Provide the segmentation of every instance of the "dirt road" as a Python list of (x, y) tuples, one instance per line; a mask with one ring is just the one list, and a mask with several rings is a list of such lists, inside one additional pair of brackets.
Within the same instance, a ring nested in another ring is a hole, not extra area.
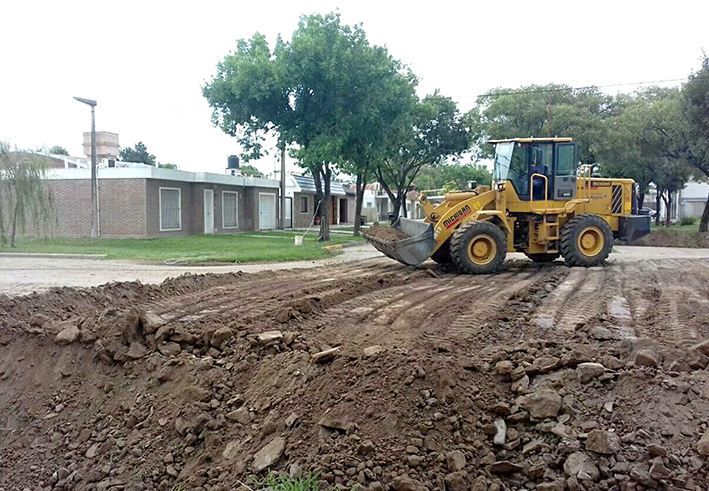
[[(383, 257), (380, 253), (367, 244), (343, 249), (343, 253), (326, 260), (273, 263), (220, 265), (197, 265), (146, 263), (131, 261), (34, 257), (13, 257), (0, 255), (0, 294), (21, 295), (44, 291), (50, 288), (63, 286), (80, 287), (98, 286), (113, 281), (140, 281), (144, 283), (159, 283), (166, 279), (188, 273), (192, 274), (271, 271), (287, 269), (300, 269), (318, 267), (328, 267), (356, 261)], [(677, 258), (704, 258), (709, 260), (709, 249), (693, 249), (654, 247), (630, 247), (616, 246), (609, 262), (631, 262), (652, 259)], [(524, 259), (523, 254), (510, 254), (509, 259)]]
[(0, 484), (13, 489), (173, 489), (228, 490), (269, 469), (293, 474), (319, 473), (322, 485), (375, 490), (612, 489), (706, 489), (709, 421), (709, 263), (702, 254), (689, 259), (676, 251), (618, 249), (609, 266), (585, 269), (511, 259), (502, 273), (490, 276), (459, 276), (433, 264), (416, 270), (382, 258), (324, 268), (177, 278), (158, 285), (118, 284), (83, 290), (66, 289), (0, 301)]

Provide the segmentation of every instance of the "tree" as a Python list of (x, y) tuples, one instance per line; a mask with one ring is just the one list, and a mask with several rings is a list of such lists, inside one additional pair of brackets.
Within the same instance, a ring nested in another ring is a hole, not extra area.
[(468, 134), (464, 125), (456, 104), (451, 98), (443, 96), (437, 91), (417, 103), (411, 112), (401, 119), (396, 132), (389, 138), (387, 155), (376, 167), (377, 180), (387, 194), (394, 205), (394, 216), (406, 216), (406, 195), (423, 164), (438, 165), (451, 156), (457, 156), (468, 148)]
[(156, 166), (156, 157), (148, 152), (147, 148), (141, 140), (132, 148), (122, 148), (119, 154), (121, 160), (128, 162), (142, 163), (151, 166)]
[(264, 141), (269, 134), (278, 134), (278, 145), (284, 152), (286, 144), (292, 145), (291, 152), (301, 166), (310, 171), (315, 181), (321, 225), (319, 240), (329, 240), (330, 192), (330, 178), (348, 158), (352, 133), (361, 127), (362, 111), (377, 111), (367, 103), (373, 100), (370, 93), (377, 88), (378, 80), (369, 69), (373, 61), (388, 59), (372, 51), (361, 25), (349, 26), (341, 23), (339, 14), (302, 16), (289, 42), (278, 39), (272, 51), (263, 36), (257, 33), (248, 41), (238, 40), (236, 52), (230, 54), (218, 65), (217, 74), (203, 89), (203, 94), (214, 109), (212, 121), (225, 132), (237, 138), (243, 149), (245, 160), (265, 154)]
[[(631, 94), (619, 95), (617, 101), (618, 113), (607, 121), (608, 126), (607, 137), (602, 149), (599, 153), (602, 170), (611, 176), (633, 178), (639, 185), (641, 207), (651, 182), (656, 186), (656, 207), (659, 211), (660, 200), (664, 199), (669, 207), (672, 193), (681, 190), (689, 178), (690, 173), (682, 141), (681, 133), (683, 124), (680, 111), (681, 98), (679, 90), (675, 88), (646, 87)], [(659, 213), (656, 218), (659, 225)]]
[(243, 175), (250, 177), (257, 177), (262, 175), (260, 171), (255, 167), (251, 165), (241, 165), (240, 169)]
[(45, 183), (42, 178), (48, 166), (47, 158), (37, 153), (17, 150), (12, 151), (8, 142), (0, 141), (0, 243), (4, 245), (8, 244), (8, 233), (10, 246), (15, 248), (17, 232), (24, 233), (29, 221), (36, 232), (48, 233), (55, 219), (52, 193)]
[(67, 150), (63, 147), (57, 145), (50, 148), (49, 148), (48, 152), (49, 154), (58, 155), (63, 155), (68, 156), (69, 154)]
[(164, 163), (158, 162), (157, 165), (158, 168), (177, 169), (179, 169), (178, 168), (177, 164), (168, 163)]
[(367, 52), (371, 60), (358, 71), (363, 78), (362, 85), (370, 88), (362, 95), (366, 97), (348, 119), (349, 126), (343, 148), (340, 170), (355, 177), (355, 218), (353, 236), (359, 236), (361, 227), (360, 219), (366, 186), (379, 163), (388, 156), (388, 143), (406, 115), (415, 107), (416, 101), (415, 91), (416, 79), (413, 73), (403, 68), (400, 63), (389, 56), (385, 48), (374, 47)]
[(492, 146), (485, 144), (489, 139), (523, 137), (541, 137), (560, 136), (573, 138), (580, 144), (580, 158), (583, 163), (593, 163), (597, 161), (600, 147), (606, 137), (605, 119), (615, 114), (617, 108), (612, 97), (604, 94), (597, 88), (575, 89), (567, 85), (559, 84), (521, 86), (517, 89), (496, 88), (479, 97), (476, 106), (466, 114), (465, 121), (471, 136), (471, 145), (476, 148), (479, 156), (490, 157), (493, 153)]
[(418, 176), (414, 179), (414, 183), (417, 190), (440, 190), (444, 192), (467, 189), (468, 182), (474, 181), (480, 184), (489, 184), (491, 181), (491, 172), (485, 167), (478, 164), (459, 164), (454, 163), (437, 166), (432, 166), (427, 164), (422, 166)]
[[(685, 124), (683, 133), (687, 158), (690, 164), (707, 178), (709, 178), (709, 57), (703, 52), (700, 70), (690, 75), (682, 90), (682, 98), (681, 111)], [(706, 233), (709, 229), (709, 196), (701, 218), (699, 232)]]

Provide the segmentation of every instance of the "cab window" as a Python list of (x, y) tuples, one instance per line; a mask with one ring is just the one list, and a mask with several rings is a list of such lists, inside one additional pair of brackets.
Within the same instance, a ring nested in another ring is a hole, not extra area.
[(557, 164), (556, 175), (561, 176), (566, 176), (575, 175), (577, 167), (576, 160), (576, 147), (572, 144), (562, 144), (557, 146)]
[(517, 143), (512, 154), (509, 170), (508, 178), (512, 183), (517, 193), (520, 198), (527, 197), (529, 190), (528, 168), (527, 161), (527, 147)]

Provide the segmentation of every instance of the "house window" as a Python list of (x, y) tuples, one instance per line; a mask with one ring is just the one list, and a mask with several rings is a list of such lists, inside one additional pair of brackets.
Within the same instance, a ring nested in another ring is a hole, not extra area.
[(303, 213), (308, 213), (308, 197), (306, 196), (301, 196), (300, 199), (300, 212)]
[(160, 229), (160, 231), (170, 231), (181, 230), (181, 190), (178, 188), (166, 188), (161, 187), (159, 190)]
[(238, 226), (238, 193), (231, 191), (222, 191), (222, 229), (237, 228)]

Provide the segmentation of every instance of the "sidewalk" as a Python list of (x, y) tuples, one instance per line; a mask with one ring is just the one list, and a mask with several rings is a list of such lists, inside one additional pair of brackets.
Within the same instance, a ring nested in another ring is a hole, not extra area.
[(100, 285), (113, 281), (133, 281), (138, 280), (145, 283), (160, 283), (166, 278), (178, 276), (187, 273), (202, 274), (206, 273), (249, 272), (331, 266), (349, 262), (363, 260), (381, 256), (379, 252), (365, 242), (352, 247), (344, 248), (341, 254), (327, 259), (270, 263), (253, 263), (218, 265), (170, 265), (119, 260), (107, 260), (75, 258), (27, 257), (14, 257), (0, 256), (0, 294), (21, 295), (63, 286), (76, 287), (87, 287)]

